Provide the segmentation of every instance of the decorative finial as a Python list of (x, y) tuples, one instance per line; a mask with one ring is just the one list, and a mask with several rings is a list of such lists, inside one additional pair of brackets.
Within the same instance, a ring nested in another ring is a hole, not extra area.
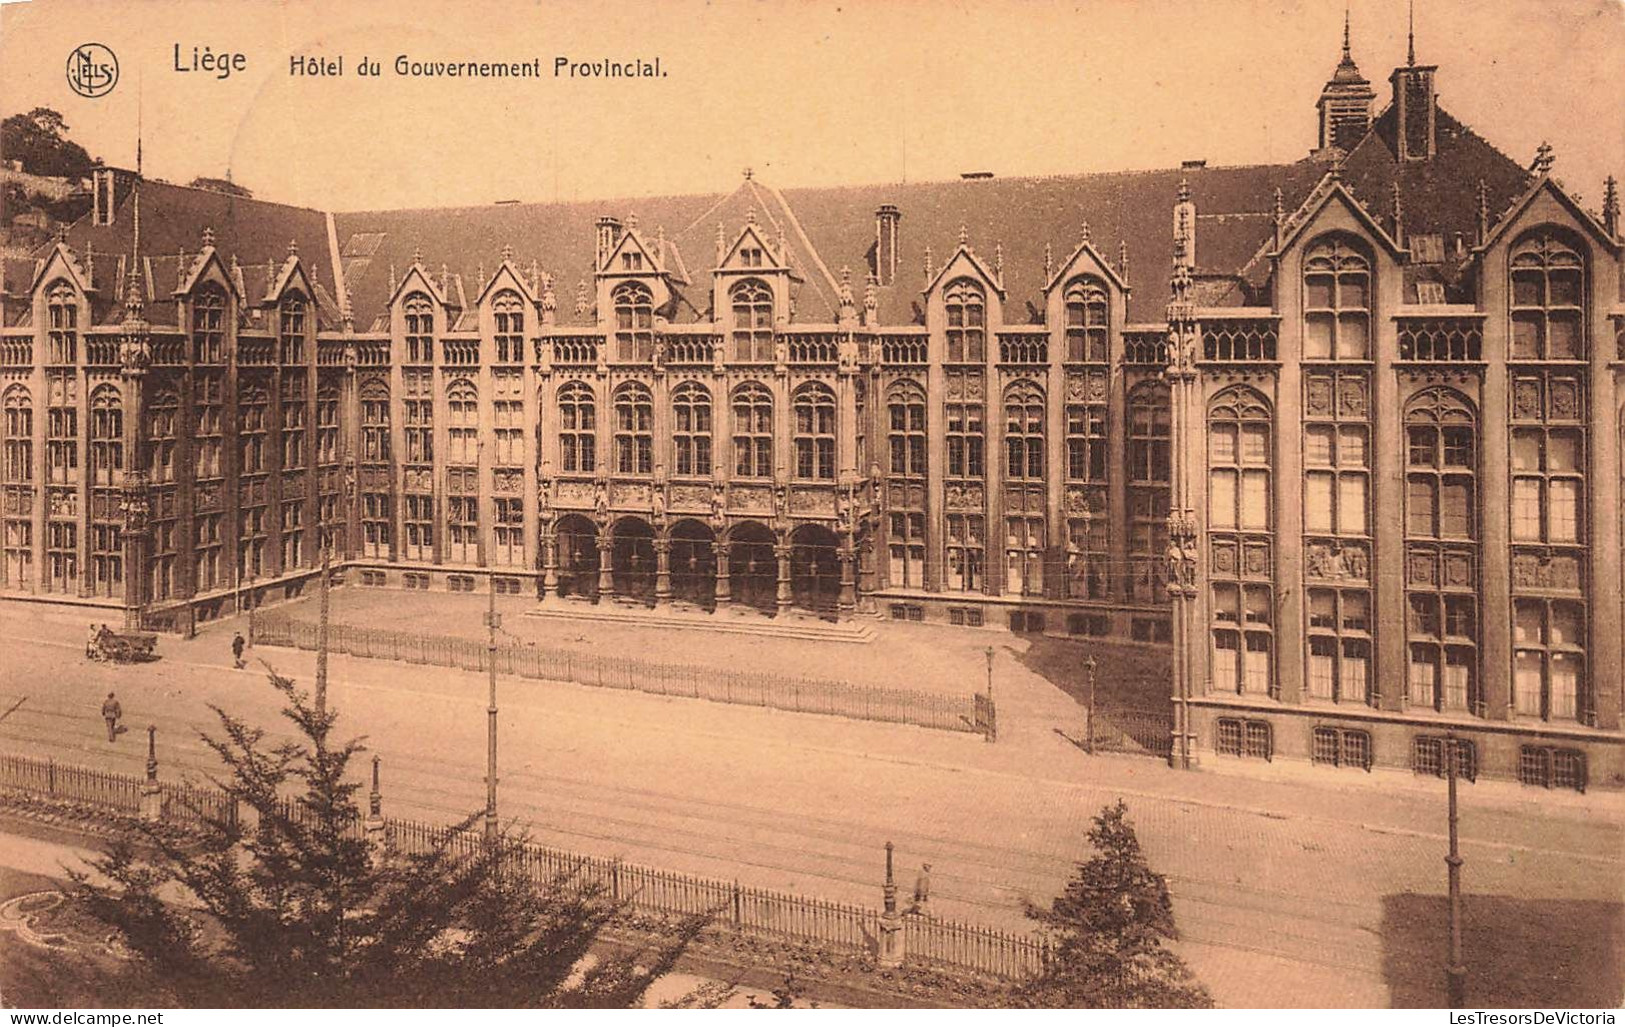
[(540, 290), (540, 275), (538, 262), (533, 258), (530, 264), (529, 271), (529, 277), (533, 293)]
[(1345, 9), (1345, 23), (1343, 36), (1342, 53), (1342, 58), (1344, 62), (1351, 62), (1350, 34), (1350, 13), (1349, 8), (1346, 4)]
[(1411, 0), (1408, 6), (1408, 43), (1407, 66), (1415, 66), (1414, 18), (1414, 0)]
[(854, 296), (851, 283), (851, 271), (849, 266), (843, 265), (840, 271), (840, 302), (843, 310), (852, 308), (855, 304)]
[(1081, 242), (1088, 245), (1091, 241), (1091, 231), (1089, 221), (1085, 217), (1081, 224)]
[(723, 263), (726, 253), (725, 228), (723, 224), (720, 220), (716, 226), (716, 254), (715, 263), (719, 266)]
[(962, 222), (959, 229), (958, 238), (959, 245), (963, 247), (967, 245), (968, 241), (968, 230), (966, 224)]
[(745, 181), (751, 181), (753, 178), (753, 169), (747, 166), (743, 170), (742, 174)]
[(1392, 214), (1393, 220), (1393, 236), (1395, 241), (1404, 246), (1403, 209), (1401, 185), (1397, 176), (1392, 184), (1391, 191)]
[(926, 282), (928, 286), (935, 276), (933, 256), (932, 250), (929, 244), (925, 247), (924, 258), (924, 268)]
[(202, 232), (202, 240), (204, 248), (212, 248), (215, 244), (215, 234), (212, 227), (205, 226)]
[(872, 273), (866, 277), (864, 298), (865, 320), (867, 324), (873, 325), (878, 305), (878, 277)]
[(750, 226), (755, 226), (757, 222), (756, 210), (753, 204), (747, 211), (746, 223)]
[(487, 280), (486, 268), (482, 259), (479, 263), (477, 269), (477, 281), (482, 289)]
[(626, 224), (629, 231), (636, 231), (639, 226), (639, 217), (636, 212), (632, 212), (628, 216)]
[(994, 270), (996, 275), (1002, 277), (1004, 262), (1004, 256), (1002, 244), (1002, 240), (996, 242), (994, 257)]
[(440, 289), (443, 295), (449, 293), (449, 266), (443, 261), (440, 273)]
[(1053, 252), (1052, 245), (1046, 241), (1044, 249), (1043, 262), (1044, 278), (1046, 285), (1053, 276)]
[(422, 257), (420, 245), (415, 245), (414, 249), (412, 262), (414, 266), (421, 267), (422, 265)]
[[(388, 270), (389, 290), (392, 296), (397, 289), (397, 276), (395, 266), (391, 260)], [(236, 257), (234, 253), (233, 258), (233, 266), (235, 267)]]
[(788, 255), (789, 254), (786, 236), (781, 226), (777, 239), (779, 260), (782, 264), (787, 266), (789, 262)]
[(56, 240), (59, 244), (65, 244), (67, 240), (67, 224), (61, 221), (57, 226), (55, 234)]
[(509, 244), (505, 243), (501, 251), (502, 260), (505, 263), (511, 262), (513, 255), (513, 247)]
[(1544, 176), (1549, 174), (1555, 162), (1554, 149), (1548, 141), (1544, 141), (1538, 146), (1533, 168), (1537, 174)]
[(1284, 201), (1283, 190), (1279, 187), (1275, 187), (1272, 212), (1272, 221), (1274, 233), (1276, 251), (1280, 249), (1286, 217), (1284, 207)]
[(584, 279), (579, 279), (577, 287), (575, 301), (575, 312), (577, 317), (581, 317), (587, 312), (588, 306), (588, 300), (587, 285)]
[(1120, 240), (1118, 268), (1120, 276), (1126, 281), (1129, 267), (1129, 252), (1126, 240)]
[(1605, 179), (1605, 187), (1602, 211), (1603, 215), (1604, 226), (1610, 236), (1618, 239), (1618, 225), (1620, 213), (1620, 204), (1617, 179), (1611, 175)]
[(291, 259), (297, 258), (299, 253), (297, 241), (294, 239), (290, 239), (287, 249), (287, 256)]
[(1344, 152), (1340, 148), (1334, 150), (1333, 158), (1330, 170), (1330, 178), (1332, 182), (1337, 183), (1342, 181), (1343, 165)]
[(1478, 242), (1481, 246), (1488, 238), (1489, 226), (1489, 213), (1487, 187), (1484, 180), (1480, 178), (1478, 186)]

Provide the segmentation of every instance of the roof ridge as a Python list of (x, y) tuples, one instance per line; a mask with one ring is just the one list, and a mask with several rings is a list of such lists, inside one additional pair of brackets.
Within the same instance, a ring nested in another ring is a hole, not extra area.
[(226, 197), (231, 200), (238, 200), (318, 214), (328, 213), (324, 209), (275, 200), (264, 199), (251, 195), (242, 195), (221, 190), (187, 185), (182, 185), (164, 180), (151, 178), (140, 178), (141, 186), (157, 186), (173, 189)]

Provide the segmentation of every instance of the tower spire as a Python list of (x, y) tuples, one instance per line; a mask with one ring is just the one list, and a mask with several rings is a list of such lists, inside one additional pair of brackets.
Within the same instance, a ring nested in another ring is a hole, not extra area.
[(1347, 4), (1345, 6), (1345, 23), (1343, 36), (1342, 53), (1343, 62), (1351, 62), (1350, 21), (1350, 10)]
[(1414, 21), (1414, 0), (1409, 0), (1408, 7), (1408, 43), (1407, 66), (1415, 66)]

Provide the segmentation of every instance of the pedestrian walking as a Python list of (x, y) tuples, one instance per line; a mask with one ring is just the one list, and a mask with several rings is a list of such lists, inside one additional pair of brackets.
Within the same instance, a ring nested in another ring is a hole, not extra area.
[(110, 691), (101, 708), (102, 715), (107, 727), (109, 743), (116, 741), (117, 735), (123, 730), (119, 723), (122, 716), (122, 708), (116, 697), (115, 693)]
[(91, 623), (86, 648), (86, 655), (88, 659), (97, 660), (101, 659), (100, 646), (100, 640), (104, 625)]
[(928, 915), (931, 883), (930, 875), (931, 869), (931, 863), (923, 863), (915, 882), (913, 903), (909, 912), (921, 915)]
[(243, 656), (245, 645), (245, 639), (241, 633), (237, 632), (234, 636), (231, 647), (234, 659), (234, 665), (235, 669), (243, 669), (246, 665)]

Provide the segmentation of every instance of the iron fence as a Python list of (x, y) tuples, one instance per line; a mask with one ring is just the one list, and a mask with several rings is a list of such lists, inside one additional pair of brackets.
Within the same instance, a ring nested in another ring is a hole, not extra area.
[[(592, 655), (532, 646), (497, 646), (495, 656), (498, 673), (527, 679), (560, 681), (658, 694), (955, 731), (979, 731), (981, 719), (972, 699), (917, 690), (858, 685), (834, 680), (659, 663), (636, 658)], [(356, 656), (475, 671), (487, 671), (491, 654), (488, 644), (468, 639), (420, 634), (352, 625), (329, 626), (328, 650)], [(318, 625), (280, 616), (260, 618), (253, 628), (254, 643), (314, 650), (317, 646)]]
[(1170, 755), (1172, 748), (1173, 717), (1171, 711), (1144, 709), (1122, 709), (1105, 707), (1088, 714), (1091, 751), (1127, 753), (1163, 757)]

